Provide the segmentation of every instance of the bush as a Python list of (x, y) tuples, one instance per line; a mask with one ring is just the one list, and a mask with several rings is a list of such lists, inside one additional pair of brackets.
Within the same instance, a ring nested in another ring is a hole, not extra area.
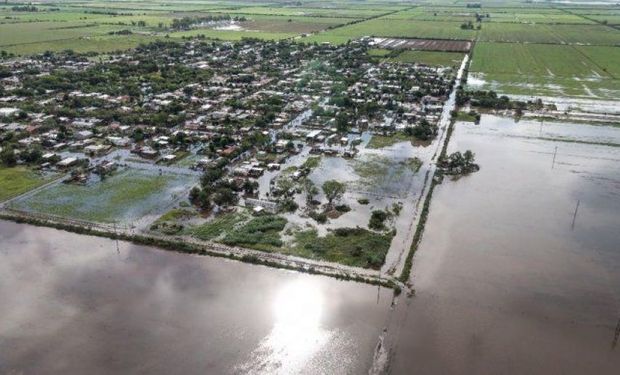
[(316, 211), (311, 211), (313, 212), (310, 212), (309, 216), (316, 221), (321, 224), (326, 223), (328, 218), (326, 214), (322, 212), (320, 213)]
[(385, 229), (384, 221), (388, 219), (389, 215), (387, 212), (380, 210), (374, 210), (371, 215), (371, 217), (368, 225), (370, 229), (378, 230), (382, 230)]
[(351, 211), (351, 209), (348, 205), (344, 204), (340, 205), (338, 205), (334, 208), (339, 212), (344, 213)]

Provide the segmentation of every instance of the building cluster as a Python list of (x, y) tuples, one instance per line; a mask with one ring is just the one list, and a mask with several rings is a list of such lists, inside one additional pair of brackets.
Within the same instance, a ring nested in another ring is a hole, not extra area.
[(243, 186), (247, 179), (259, 178), (266, 171), (278, 171), (288, 157), (310, 149), (310, 153), (354, 157), (364, 134), (388, 134), (418, 125), (421, 120), (436, 122), (453, 81), (453, 71), (412, 64), (378, 63), (367, 57), (368, 42), (360, 41), (341, 46), (245, 40), (236, 43), (193, 41), (182, 43), (158, 42), (103, 59), (87, 57), (70, 53), (48, 53), (25, 60), (11, 60), (0, 63), (0, 140), (3, 162), (24, 163), (51, 170), (64, 170), (91, 164), (90, 171), (115, 169), (106, 156), (115, 152), (127, 160), (140, 160), (145, 163), (173, 164), (183, 158), (192, 158), (183, 166), (195, 170), (222, 169), (221, 178), (235, 178), (235, 187)]

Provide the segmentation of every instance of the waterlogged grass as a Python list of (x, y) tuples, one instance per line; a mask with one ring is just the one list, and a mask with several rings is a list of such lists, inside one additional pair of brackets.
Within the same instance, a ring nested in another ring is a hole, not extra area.
[(384, 263), (386, 255), (391, 243), (391, 236), (380, 234), (361, 228), (342, 228), (334, 231), (323, 237), (318, 236), (317, 230), (302, 231), (295, 234), (295, 238), (294, 245), (286, 251), (292, 254), (310, 258), (326, 260), (352, 266), (377, 269)]
[(379, 149), (392, 146), (398, 143), (410, 141), (412, 144), (415, 142), (415, 138), (407, 135), (401, 132), (396, 132), (393, 134), (388, 136), (380, 135), (373, 135), (370, 140), (366, 146), (368, 148)]
[(99, 222), (123, 222), (127, 223), (140, 218), (163, 205), (176, 195), (185, 193), (188, 177), (173, 175), (154, 175), (145, 171), (128, 170), (114, 174), (103, 181), (85, 185), (69, 184), (61, 183), (44, 189), (25, 199), (15, 201), (12, 205), (17, 209), (78, 219)]
[(196, 215), (195, 211), (191, 209), (180, 208), (176, 208), (167, 212), (160, 217), (154, 224), (166, 222), (175, 222), (179, 220), (182, 220), (190, 218)]
[(311, 156), (306, 159), (302, 166), (303, 168), (314, 169), (319, 166), (319, 165), (321, 161), (321, 157), (319, 156)]
[(48, 181), (29, 169), (24, 167), (11, 167), (13, 168), (0, 167), (0, 202), (22, 194), (39, 186), (40, 186)]

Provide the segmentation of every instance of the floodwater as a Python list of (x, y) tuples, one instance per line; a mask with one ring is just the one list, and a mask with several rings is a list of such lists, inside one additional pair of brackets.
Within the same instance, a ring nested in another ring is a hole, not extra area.
[(435, 189), (424, 236), (415, 257), (411, 280), (415, 289), (414, 298), (399, 301), (388, 328), (389, 345), (392, 356), (390, 372), (397, 374), (618, 374), (620, 370), (620, 165), (620, 147), (574, 142), (580, 140), (612, 144), (620, 144), (620, 128), (585, 125), (520, 122), (484, 115), (480, 126), (458, 122), (449, 146), (451, 151), (472, 149), (481, 168), (480, 172), (452, 181), (447, 179)]
[(0, 373), (93, 374), (129, 373), (170, 374), (312, 373), (341, 374), (367, 373), (392, 300), (391, 290), (350, 282), (251, 265), (217, 258), (193, 256), (59, 231), (0, 221)]

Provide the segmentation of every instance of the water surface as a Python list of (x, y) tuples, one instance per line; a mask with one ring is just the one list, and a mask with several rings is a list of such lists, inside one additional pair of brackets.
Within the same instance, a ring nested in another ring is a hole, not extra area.
[[(481, 168), (478, 173), (452, 181), (447, 180), (435, 189), (425, 233), (414, 262), (412, 281), (416, 291), (415, 298), (400, 303), (389, 328), (394, 355), (391, 367), (391, 373), (444, 374), (615, 374), (620, 372), (620, 345), (617, 341), (620, 330), (620, 148), (602, 145), (575, 143), (575, 138), (604, 143), (620, 143), (620, 128), (584, 125), (554, 124), (540, 128), (539, 124), (484, 116), (481, 126), (458, 123), (449, 146), (451, 151), (472, 149)], [(577, 201), (579, 207), (573, 224)]]
[(392, 291), (366, 285), (252, 265), (215, 258), (194, 256), (123, 243), (110, 240), (0, 221), (0, 373), (92, 374), (131, 373), (165, 374), (318, 373), (340, 374), (365, 373), (372, 363), (373, 354), (391, 302)]

